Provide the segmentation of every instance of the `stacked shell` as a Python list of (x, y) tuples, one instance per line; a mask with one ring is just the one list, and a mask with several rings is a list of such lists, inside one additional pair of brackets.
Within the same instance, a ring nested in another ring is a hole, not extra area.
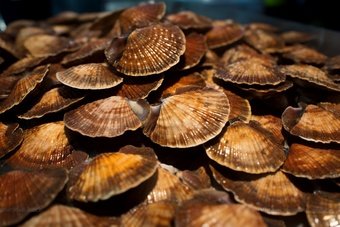
[[(0, 227), (16, 224), (54, 226), (64, 223), (75, 225), (104, 226), (265, 226), (275, 222), (281, 225), (286, 216), (294, 216), (306, 210), (303, 221), (316, 225), (334, 213), (319, 214), (315, 204), (320, 203), (326, 208), (337, 208), (337, 194), (321, 191), (327, 189), (315, 183), (339, 179), (339, 144), (340, 115), (339, 58), (326, 56), (309, 46), (308, 42), (316, 38), (313, 34), (294, 31), (280, 32), (279, 28), (263, 23), (242, 24), (232, 19), (214, 20), (191, 11), (167, 13), (165, 2), (148, 2), (110, 12), (80, 14), (68, 11), (42, 21), (20, 20), (9, 24), (5, 32), (0, 34), (0, 210)], [(331, 182), (333, 191), (339, 191), (338, 186)], [(312, 184), (306, 190), (301, 184)], [(336, 222), (336, 213), (331, 219)]]

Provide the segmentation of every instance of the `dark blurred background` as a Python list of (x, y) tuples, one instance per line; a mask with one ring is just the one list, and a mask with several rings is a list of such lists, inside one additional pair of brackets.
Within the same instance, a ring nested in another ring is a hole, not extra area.
[[(163, 0), (167, 5), (167, 12), (176, 12), (182, 10), (190, 10), (201, 13), (214, 19), (225, 19), (229, 16), (224, 13), (224, 9), (260, 14), (316, 26), (338, 31), (340, 31), (340, 24), (338, 21), (338, 8), (337, 1), (331, 0), (239, 0)], [(128, 7), (139, 3), (141, 1), (113, 0), (0, 0), (0, 11), (2, 18), (2, 22), (0, 16), (0, 29), (4, 30), (5, 26), (12, 21), (19, 19), (27, 19), (40, 20), (57, 14), (65, 10), (71, 10), (79, 13), (88, 12), (109, 11), (124, 7)]]

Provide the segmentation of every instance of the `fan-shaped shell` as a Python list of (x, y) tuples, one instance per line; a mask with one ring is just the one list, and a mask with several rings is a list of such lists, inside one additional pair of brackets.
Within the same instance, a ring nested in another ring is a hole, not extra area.
[(325, 55), (321, 53), (316, 50), (303, 45), (296, 45), (291, 47), (287, 48), (289, 50), (284, 53), (283, 52), (283, 57), (290, 59), (296, 62), (297, 63), (316, 64), (323, 64), (327, 61), (328, 57)]
[(16, 147), (20, 145), (23, 139), (23, 131), (19, 126), (17, 123), (12, 124), (8, 126), (0, 122), (0, 158), (4, 156), (8, 153), (16, 148)]
[(123, 148), (128, 151), (123, 151), (115, 153), (103, 153), (95, 157), (88, 165), (84, 171), (83, 171), (75, 185), (69, 189), (70, 195), (70, 199), (86, 202), (90, 201), (95, 202), (99, 200), (105, 200), (115, 195), (120, 194), (132, 188), (137, 186), (152, 176), (156, 172), (158, 161), (153, 149), (145, 147), (143, 148), (139, 148), (129, 145)]
[(14, 74), (18, 74), (24, 72), (25, 70), (29, 70), (37, 66), (47, 58), (43, 57), (36, 58), (32, 57), (26, 57), (17, 61), (12, 64), (6, 69), (1, 73), (1, 77), (4, 76), (8, 76)]
[(151, 203), (151, 204), (156, 202), (165, 201), (173, 203), (180, 203), (192, 197), (193, 191), (193, 190), (181, 182), (180, 181), (177, 177), (168, 171), (160, 167), (158, 167), (158, 179), (156, 185), (152, 191), (151, 191), (147, 197), (147, 203)]
[(299, 108), (287, 107), (285, 111), (282, 114), (282, 118), (283, 126), (290, 134), (301, 137), (303, 139), (316, 142), (327, 143), (333, 142), (340, 143), (340, 135), (339, 131), (340, 125), (340, 117), (322, 108), (315, 105), (309, 104), (305, 109)]
[(63, 168), (58, 168), (56, 169), (47, 169), (36, 172), (21, 170), (14, 170), (0, 175), (0, 211), (0, 226), (6, 226), (13, 225), (20, 222), (22, 220), (31, 212), (36, 212), (48, 206), (54, 199), (64, 186), (68, 178), (67, 175), (67, 170)]
[(72, 67), (65, 70), (57, 72), (56, 76), (59, 81), (64, 84), (71, 87), (81, 89), (90, 89), (94, 90), (111, 88), (117, 85), (123, 81), (123, 78), (118, 76), (108, 67), (104, 64), (100, 63), (87, 63), (89, 64), (84, 64)]
[(151, 204), (142, 204), (132, 209), (127, 213), (122, 216), (122, 226), (127, 227), (138, 227), (149, 226), (166, 227), (171, 226), (171, 223), (175, 215), (176, 209), (175, 205), (168, 202), (158, 202)]
[(0, 114), (10, 109), (14, 106), (17, 105), (23, 101), (27, 95), (33, 91), (37, 86), (37, 85), (41, 83), (45, 76), (46, 76), (49, 69), (49, 65), (43, 65), (45, 66), (40, 66), (34, 69), (28, 76), (23, 78), (19, 80), (8, 97), (0, 104)]
[(270, 53), (281, 52), (284, 50), (285, 44), (284, 40), (278, 35), (274, 33), (265, 31), (263, 30), (258, 29), (256, 30), (249, 30), (245, 32), (244, 39), (248, 44), (252, 46), (256, 49), (263, 53)]
[(290, 147), (287, 159), (284, 164), (282, 170), (291, 174), (298, 177), (304, 177), (310, 179), (315, 179), (336, 178), (340, 176), (340, 170), (339, 166), (340, 160), (340, 153), (338, 149), (334, 149), (320, 148), (301, 144), (293, 143)]
[(179, 62), (181, 54), (184, 54), (186, 41), (183, 33), (177, 26), (169, 24), (156, 24), (134, 30), (129, 36), (122, 57), (114, 64), (119, 72), (132, 76), (144, 76), (154, 74), (158, 74), (165, 71)]
[(299, 190), (289, 179), (283, 172), (279, 171), (273, 173), (262, 175), (256, 175), (244, 174), (233, 172), (232, 179), (224, 176), (213, 167), (211, 165), (210, 167), (216, 180), (225, 190), (230, 191), (234, 194), (236, 200), (249, 206), (257, 210), (273, 215), (278, 215), (289, 216), (305, 210), (307, 199), (307, 194)]
[(111, 97), (95, 101), (81, 106), (74, 110), (67, 112), (64, 116), (64, 121), (66, 126), (72, 130), (80, 133), (83, 135), (93, 137), (114, 137), (118, 136), (122, 134), (127, 130), (135, 130), (141, 126), (141, 122), (140, 121), (131, 109), (131, 108), (127, 99), (123, 97), (117, 96), (111, 96)]
[(170, 21), (172, 23), (177, 25), (182, 29), (187, 29), (204, 30), (208, 29), (212, 27), (212, 20), (209, 18), (202, 15), (197, 15), (195, 12), (186, 10), (188, 11), (182, 11), (175, 14), (170, 14), (166, 16), (166, 19)]
[(108, 217), (99, 217), (83, 211), (77, 208), (63, 205), (54, 205), (36, 216), (34, 216), (19, 227), (29, 227), (33, 226), (38, 227), (58, 227), (65, 226), (74, 227), (78, 226), (99, 227), (105, 227), (109, 226), (112, 227), (116, 227), (120, 226), (120, 221), (118, 218)]
[(162, 18), (166, 11), (166, 6), (164, 2), (150, 2), (146, 3), (142, 3), (136, 6), (131, 7), (127, 9), (123, 12), (122, 13), (119, 18), (121, 27), (122, 33), (123, 34), (127, 33), (133, 26), (143, 25), (154, 22), (158, 22)]
[(206, 33), (205, 35), (207, 39), (207, 44), (210, 49), (221, 47), (235, 42), (243, 37), (245, 31), (244, 27), (235, 21), (231, 20), (219, 21), (221, 20), (216, 20), (212, 22), (213, 28)]
[(222, 129), (228, 120), (229, 114), (229, 102), (227, 96), (223, 93), (210, 88), (204, 88), (203, 90), (191, 91), (169, 97), (163, 100), (157, 121), (153, 129), (147, 132), (144, 127), (143, 132), (154, 142), (162, 146), (173, 147), (192, 147), (202, 144), (216, 136)]
[(214, 76), (223, 80), (239, 84), (245, 84), (252, 85), (256, 84), (261, 85), (276, 85), (282, 82), (286, 79), (285, 75), (280, 72), (274, 65), (270, 67), (259, 62), (260, 61), (252, 60), (242, 60), (226, 65), (217, 67), (216, 72)]
[(4, 164), (14, 168), (35, 169), (39, 169), (55, 167), (63, 167), (70, 170), (75, 164), (86, 160), (88, 156), (86, 153), (78, 151), (73, 151), (73, 148), (70, 144), (65, 132), (65, 126), (63, 122), (59, 121), (59, 122), (46, 123), (26, 130), (24, 133), (24, 140), (18, 151), (7, 160)]
[(61, 86), (52, 89), (48, 91), (41, 96), (36, 100), (31, 108), (26, 112), (18, 116), (19, 118), (23, 119), (27, 119), (38, 118), (50, 113), (56, 112), (60, 111), (81, 100), (85, 97), (86, 93), (81, 90), (74, 89), (66, 86)]
[(203, 145), (208, 156), (220, 164), (228, 167), (234, 170), (247, 172), (248, 173), (264, 173), (276, 171), (283, 163), (286, 157), (285, 156), (282, 145), (278, 144), (271, 133), (260, 125), (259, 123), (251, 120), (248, 124), (238, 121), (230, 124), (227, 128), (225, 132), (214, 139)]

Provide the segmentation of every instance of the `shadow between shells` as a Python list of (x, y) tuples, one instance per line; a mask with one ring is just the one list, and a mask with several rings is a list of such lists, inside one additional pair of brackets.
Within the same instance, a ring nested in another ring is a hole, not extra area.
[(297, 31), (284, 32), (268, 24), (258, 23), (242, 24), (233, 20), (214, 20), (190, 11), (167, 13), (165, 2), (145, 3), (109, 12), (87, 13), (63, 12), (44, 21), (21, 20), (11, 23), (0, 38), (0, 226), (56, 226), (63, 223), (74, 226), (330, 226), (339, 221), (340, 135), (340, 90), (339, 81), (340, 65), (338, 56), (325, 56), (311, 45), (316, 35)]

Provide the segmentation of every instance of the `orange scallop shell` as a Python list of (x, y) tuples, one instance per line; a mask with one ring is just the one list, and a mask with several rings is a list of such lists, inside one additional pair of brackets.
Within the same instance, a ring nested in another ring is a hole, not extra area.
[(152, 149), (147, 147), (139, 148), (129, 145), (123, 148), (127, 151), (123, 151), (121, 147), (121, 152), (111, 153), (103, 153), (93, 158), (93, 159), (87, 166), (80, 176), (76, 184), (69, 189), (70, 195), (70, 199), (86, 202), (95, 202), (99, 200), (105, 200), (115, 195), (120, 194), (128, 190), (137, 186), (152, 176), (156, 172), (158, 163), (157, 157)]
[(67, 170), (63, 168), (57, 168), (55, 169), (45, 169), (40, 171), (36, 171), (14, 170), (0, 175), (0, 211), (0, 226), (6, 226), (13, 225), (20, 222), (22, 220), (30, 213), (39, 211), (48, 206), (62, 189), (68, 179)]
[(216, 136), (222, 129), (228, 120), (230, 108), (227, 96), (222, 92), (209, 88), (203, 88), (205, 89), (194, 91), (190, 91), (166, 98), (161, 105), (158, 119), (154, 119), (146, 124), (153, 124), (151, 131), (149, 126), (144, 126), (143, 132), (154, 142), (162, 146), (183, 148), (196, 146), (202, 144)]
[(70, 170), (76, 163), (84, 161), (89, 157), (86, 153), (78, 151), (74, 151), (72, 145), (71, 146), (65, 132), (65, 127), (64, 122), (60, 121), (58, 122), (47, 123), (25, 130), (24, 135), (24, 140), (22, 144), (15, 154), (10, 157), (4, 164), (14, 168), (35, 169), (39, 169), (55, 167), (63, 167)]
[(131, 109), (131, 108), (127, 99), (123, 97), (117, 96), (111, 96), (111, 97), (95, 101), (81, 106), (74, 110), (67, 112), (64, 116), (64, 121), (66, 126), (72, 130), (80, 133), (83, 135), (91, 137), (115, 137), (123, 134), (127, 130), (136, 130), (141, 126), (141, 122)]
[(225, 190), (230, 191), (235, 195), (235, 199), (239, 202), (248, 205), (256, 210), (264, 212), (268, 214), (275, 215), (289, 216), (294, 215), (305, 210), (307, 199), (307, 194), (298, 189), (290, 180), (285, 173), (278, 171), (274, 173), (258, 175), (246, 174), (240, 172), (230, 171), (228, 177), (224, 176), (213, 167), (211, 165), (210, 167), (216, 180)]
[(135, 29), (129, 36), (122, 57), (114, 64), (119, 72), (132, 76), (144, 76), (154, 74), (158, 74), (167, 70), (174, 65), (178, 63), (182, 54), (184, 54), (186, 41), (185, 36), (179, 27), (169, 24), (155, 24), (145, 27)]
[(226, 131), (211, 141), (203, 145), (208, 156), (220, 164), (228, 167), (234, 170), (257, 174), (260, 173), (274, 172), (282, 165), (286, 158), (282, 145), (278, 144), (271, 133), (260, 125), (258, 122), (250, 120), (249, 125), (239, 121), (232, 123), (227, 127)]

